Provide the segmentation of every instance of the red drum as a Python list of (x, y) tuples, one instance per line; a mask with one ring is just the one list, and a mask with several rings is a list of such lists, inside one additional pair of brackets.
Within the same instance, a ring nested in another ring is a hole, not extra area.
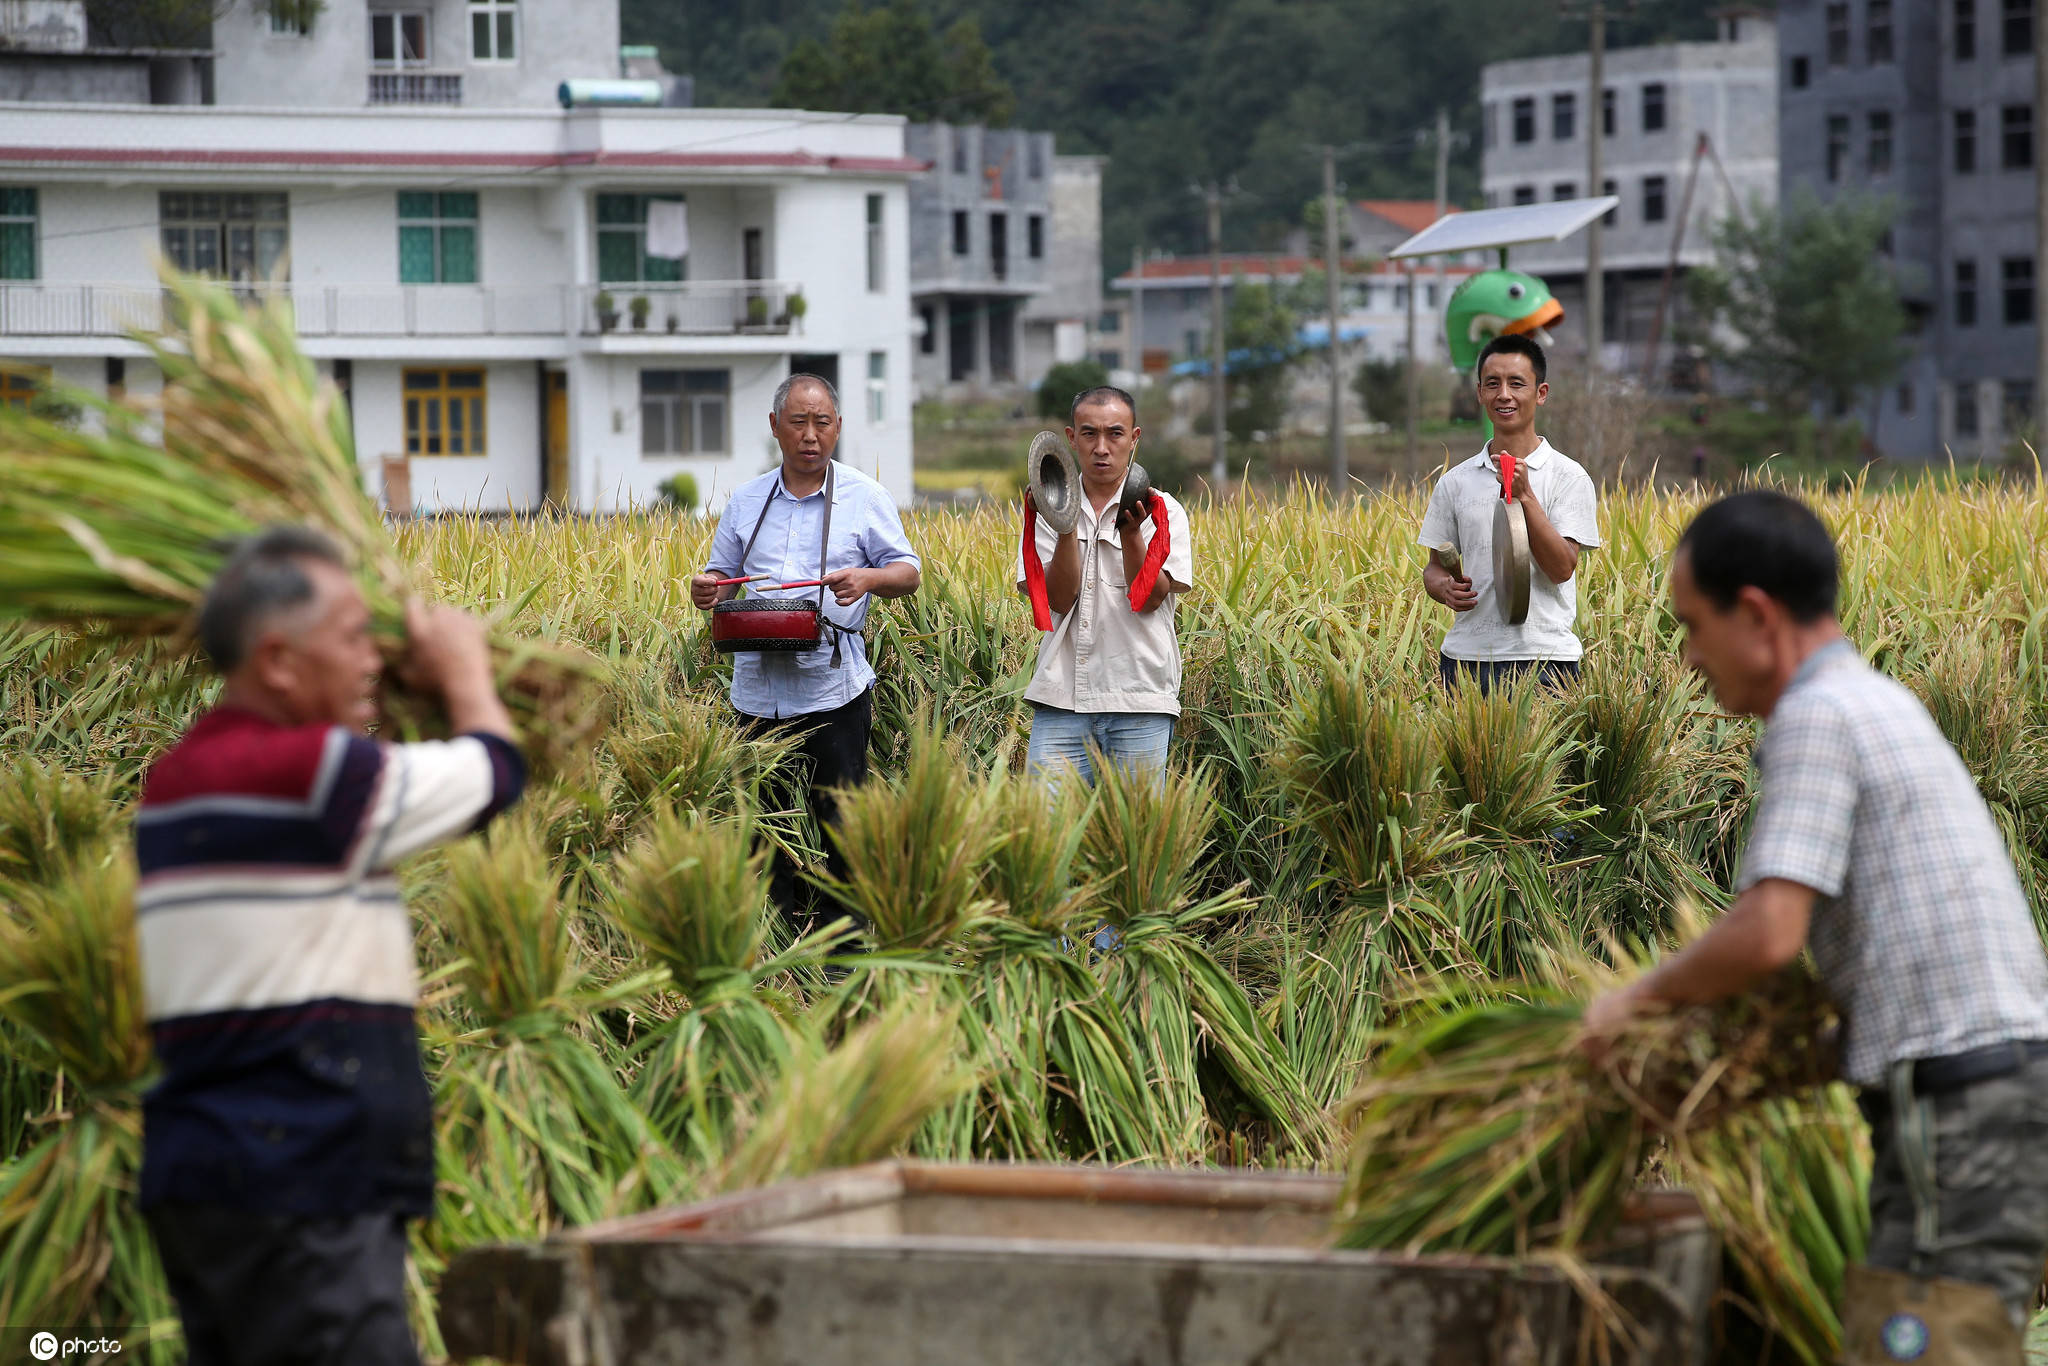
[(750, 598), (721, 601), (712, 608), (711, 635), (715, 649), (722, 653), (755, 652), (802, 652), (817, 649), (822, 639), (820, 604), (814, 599)]

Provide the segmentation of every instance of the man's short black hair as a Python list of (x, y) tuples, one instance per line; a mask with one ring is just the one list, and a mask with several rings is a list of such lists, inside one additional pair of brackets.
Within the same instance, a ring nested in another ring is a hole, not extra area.
[(1490, 357), (1500, 354), (1512, 354), (1525, 356), (1530, 360), (1537, 383), (1547, 382), (1547, 359), (1542, 346), (1529, 335), (1516, 333), (1502, 333), (1486, 344), (1475, 363), (1473, 374), (1475, 384), (1483, 374), (1486, 362)]
[(202, 648), (220, 673), (230, 673), (240, 665), (261, 628), (279, 613), (310, 603), (316, 589), (304, 566), (309, 558), (346, 569), (349, 562), (338, 544), (323, 532), (304, 526), (278, 525), (253, 534), (239, 542), (209, 586), (198, 614), (197, 631)]
[(1079, 409), (1082, 405), (1114, 400), (1122, 403), (1131, 415), (1132, 424), (1137, 425), (1137, 417), (1134, 400), (1130, 393), (1121, 388), (1108, 385), (1101, 385), (1086, 389), (1076, 394), (1070, 406), (1069, 425), (1073, 425)]
[(1692, 578), (1698, 589), (1722, 610), (1731, 606), (1744, 586), (1755, 586), (1784, 606), (1797, 623), (1808, 624), (1835, 613), (1839, 587), (1839, 563), (1836, 547), (1823, 521), (1801, 501), (1779, 492), (1758, 489), (1725, 497), (1700, 512), (1681, 534), (1677, 549), (1687, 551)]

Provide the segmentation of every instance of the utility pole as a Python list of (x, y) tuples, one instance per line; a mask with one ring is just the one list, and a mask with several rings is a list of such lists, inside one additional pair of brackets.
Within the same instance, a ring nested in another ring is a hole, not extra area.
[[(1418, 428), (1420, 400), (1419, 372), (1420, 364), (1417, 324), (1419, 277), (1411, 261), (1406, 270), (1408, 298), (1407, 323), (1406, 410), (1406, 438), (1409, 475), (1413, 479), (1420, 476)], [(1439, 106), (1435, 127), (1435, 221), (1441, 221), (1447, 212), (1448, 153), (1450, 137), (1447, 108)], [(1440, 308), (1446, 303), (1447, 258), (1440, 253), (1435, 260), (1436, 305)]]
[(1418, 410), (1419, 406), (1419, 369), (1417, 315), (1417, 292), (1420, 287), (1418, 273), (1412, 261), (1405, 261), (1403, 266), (1407, 295), (1406, 326), (1405, 404), (1406, 412), (1405, 424), (1408, 472), (1411, 479), (1419, 476)]
[(1342, 372), (1339, 329), (1340, 305), (1341, 239), (1339, 229), (1335, 165), (1337, 149), (1327, 144), (1323, 149), (1324, 215), (1324, 245), (1328, 315), (1329, 319), (1328, 354), (1330, 369), (1329, 411), (1329, 450), (1331, 490), (1333, 497), (1343, 492), (1348, 475), (1342, 416)]
[(1132, 248), (1132, 277), (1131, 342), (1134, 358), (1132, 365), (1135, 375), (1134, 390), (1142, 390), (1146, 382), (1144, 363), (1145, 342), (1144, 319), (1143, 271), (1144, 255), (1143, 246), (1141, 241)]
[(1210, 284), (1211, 302), (1211, 383), (1213, 438), (1212, 483), (1219, 496), (1228, 483), (1225, 371), (1226, 345), (1220, 257), (1222, 188), (1213, 180), (1205, 189), (1211, 264)]
[[(1602, 157), (1605, 128), (1604, 61), (1606, 14), (1604, 0), (1590, 0), (1588, 135), (1588, 196), (1600, 196), (1603, 192)], [(1604, 285), (1601, 250), (1602, 222), (1598, 217), (1586, 229), (1587, 258), (1585, 292), (1588, 375), (1599, 373), (1603, 335)]]
[[(1440, 221), (1447, 212), (1448, 157), (1450, 142), (1450, 133), (1447, 109), (1440, 105), (1436, 119), (1435, 204), (1436, 221)], [(1439, 253), (1436, 259), (1436, 298), (1438, 307), (1442, 308), (1447, 303), (1447, 257)]]

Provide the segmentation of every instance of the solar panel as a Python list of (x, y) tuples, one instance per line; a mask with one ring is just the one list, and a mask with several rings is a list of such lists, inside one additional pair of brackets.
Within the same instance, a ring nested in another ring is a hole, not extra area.
[(1389, 259), (1444, 254), (1560, 240), (1576, 233), (1618, 205), (1618, 196), (1608, 196), (1556, 201), (1450, 214), (1421, 231), (1387, 254)]

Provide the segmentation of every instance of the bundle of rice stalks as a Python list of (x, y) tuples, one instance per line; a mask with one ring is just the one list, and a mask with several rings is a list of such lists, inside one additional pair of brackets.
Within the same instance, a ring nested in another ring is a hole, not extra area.
[(688, 1174), (618, 1081), (623, 1059), (605, 1026), (611, 1013), (642, 1010), (666, 976), (654, 971), (603, 984), (574, 935), (573, 890), (563, 894), (528, 824), (515, 815), (479, 839), (448, 848), (445, 878), (430, 908), (450, 943), (463, 955), (445, 971), (458, 991), (449, 1022), (430, 1032), (442, 1059), (436, 1082), (441, 1190), (429, 1240), (443, 1253), (483, 1239), (534, 1238), (558, 1227), (635, 1211), (681, 1191)]
[(715, 1183), (723, 1190), (757, 1187), (819, 1171), (878, 1160), (900, 1150), (928, 1117), (966, 1091), (976, 1078), (956, 1061), (957, 1012), (906, 999), (887, 1009), (828, 1050), (816, 1026), (806, 1026), (794, 1061), (719, 1171)]
[(816, 882), (866, 920), (875, 942), (884, 949), (924, 950), (949, 942), (968, 921), (988, 909), (981, 891), (981, 869), (992, 851), (1007, 837), (998, 825), (988, 785), (964, 769), (949, 748), (939, 722), (927, 720), (914, 727), (900, 777), (879, 778), (838, 794), (839, 820), (831, 835), (846, 863), (845, 882), (820, 874)]
[(762, 811), (770, 777), (783, 768), (797, 744), (792, 738), (747, 736), (714, 704), (670, 692), (657, 680), (643, 673), (624, 696), (619, 719), (604, 744), (618, 776), (610, 797), (614, 830), (628, 832), (658, 804), (733, 815), (743, 806)]
[(0, 1321), (65, 1329), (146, 1327), (127, 1342), (131, 1349), (148, 1340), (150, 1360), (169, 1360), (176, 1336), (169, 1298), (148, 1232), (133, 1202), (141, 1158), (140, 1086), (150, 1061), (134, 923), (132, 862), (103, 848), (63, 867), (49, 884), (17, 886), (0, 912), (0, 1018), (29, 1050), (26, 1061), (63, 1077), (54, 1094), (58, 1108), (34, 1118), (42, 1136), (0, 1168)]
[(1465, 844), (1465, 837), (1450, 826), (1439, 785), (1440, 761), (1430, 726), (1396, 694), (1369, 681), (1368, 650), (1356, 642), (1343, 652), (1329, 654), (1318, 679), (1294, 700), (1274, 763), (1292, 803), (1295, 828), (1320, 838), (1332, 871), (1349, 895), (1360, 896), (1408, 882), (1443, 864)]
[(1832, 1016), (1816, 982), (1803, 970), (1787, 970), (1739, 1001), (1638, 1018), (1617, 1038), (1608, 1065), (1596, 1070), (1574, 1050), (1587, 987), (1606, 972), (1584, 963), (1576, 982), (1530, 986), (1520, 999), (1489, 999), (1469, 982), (1447, 982), (1425, 989), (1388, 1034), (1373, 1073), (1343, 1106), (1352, 1145), (1336, 1240), (1348, 1247), (1519, 1255), (1538, 1248), (1578, 1249), (1610, 1234), (1653, 1142), (1707, 1130), (1746, 1105), (1826, 1083), (1834, 1059), (1819, 1040)]
[[(1316, 1154), (1326, 1139), (1322, 1118), (1279, 1042), (1242, 990), (1195, 935), (1200, 928), (1220, 918), (1241, 914), (1253, 905), (1235, 889), (1203, 900), (1194, 899), (1216, 809), (1207, 773), (1161, 777), (1105, 765), (1097, 777), (1095, 806), (1083, 847), (1087, 864), (1103, 890), (1097, 904), (1113, 924), (1121, 947), (1098, 958), (1096, 968), (1120, 1006), (1146, 1061), (1148, 1084), (1164, 1122), (1172, 1160), (1194, 1161), (1207, 1150), (1211, 1118), (1218, 1129), (1231, 1130), (1241, 1108), (1288, 1149)], [(1204, 1053), (1232, 1086), (1204, 1090)]]
[(0, 888), (11, 882), (48, 886), (57, 873), (91, 852), (100, 852), (112, 837), (122, 814), (110, 774), (79, 776), (25, 754), (0, 769)]
[[(92, 421), (70, 426), (19, 408), (0, 407), (0, 444), (10, 475), (0, 493), (0, 541), (10, 548), (0, 567), (0, 619), (67, 625), (129, 637), (164, 635), (189, 641), (194, 610), (235, 540), (269, 523), (304, 523), (329, 531), (353, 555), (387, 661), (404, 656), (403, 602), (414, 586), (368, 496), (354, 452), (346, 405), (298, 348), (291, 312), (282, 300), (251, 309), (222, 284), (172, 273), (165, 276), (178, 325), (161, 336), (138, 336), (163, 372), (163, 390), (154, 400), (110, 401), (76, 390), (59, 395), (90, 413)], [(560, 766), (586, 751), (597, 713), (579, 695), (600, 668), (587, 654), (498, 632), (494, 640), (499, 686), (515, 713), (530, 751), (543, 768)], [(438, 723), (431, 709), (387, 680), (385, 709), (400, 731), (430, 730)]]

